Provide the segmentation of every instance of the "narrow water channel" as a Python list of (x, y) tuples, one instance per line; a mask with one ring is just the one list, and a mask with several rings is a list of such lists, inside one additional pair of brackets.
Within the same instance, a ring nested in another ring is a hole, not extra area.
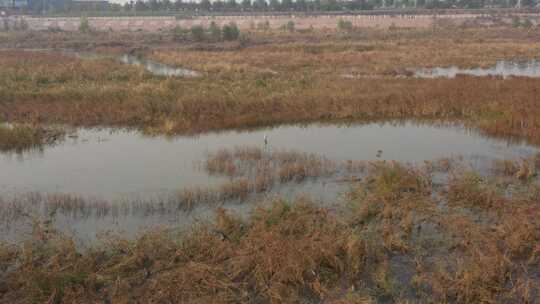
[(531, 60), (533, 61), (522, 62), (504, 61), (498, 61), (495, 66), (487, 68), (475, 68), (465, 69), (454, 66), (448, 67), (424, 68), (415, 70), (414, 73), (415, 77), (422, 78), (454, 78), (459, 75), (465, 75), (481, 77), (484, 76), (499, 76), (506, 78), (513, 76), (525, 77), (529, 77), (533, 78), (540, 77), (540, 61)]

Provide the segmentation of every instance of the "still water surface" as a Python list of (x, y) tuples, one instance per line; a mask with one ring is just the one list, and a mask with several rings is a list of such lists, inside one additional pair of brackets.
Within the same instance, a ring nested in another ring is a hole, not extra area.
[(202, 75), (198, 72), (187, 69), (172, 67), (161, 63), (150, 60), (148, 60), (135, 56), (125, 54), (119, 57), (120, 62), (131, 65), (140, 66), (144, 67), (148, 71), (153, 74), (158, 76), (177, 77), (198, 77)]
[(535, 147), (522, 143), (484, 137), (474, 132), (458, 127), (439, 127), (408, 122), (400, 124), (375, 124), (344, 126), (332, 125), (286, 126), (247, 132), (232, 131), (206, 134), (195, 137), (146, 137), (135, 131), (114, 131), (110, 129), (79, 129), (77, 138), (69, 138), (56, 146), (46, 147), (41, 151), (26, 152), (22, 154), (0, 154), (0, 192), (12, 194), (36, 191), (51, 193), (61, 192), (108, 199), (114, 199), (131, 195), (154, 195), (193, 186), (211, 186), (223, 182), (224, 178), (207, 175), (199, 166), (207, 153), (223, 148), (232, 148), (236, 146), (256, 146), (263, 147), (265, 134), (269, 139), (268, 149), (291, 150), (321, 154), (332, 160), (395, 160), (405, 162), (419, 162), (453, 156), (463, 156), (474, 163), (484, 160), (514, 158), (531, 155), (537, 151)]
[[(485, 137), (460, 127), (439, 127), (408, 122), (398, 124), (392, 123), (342, 126), (336, 125), (284, 126), (271, 129), (239, 132), (233, 131), (206, 134), (195, 137), (146, 137), (135, 131), (104, 129), (82, 129), (77, 132), (77, 137), (70, 137), (58, 145), (22, 154), (0, 154), (0, 197), (19, 196), (29, 192), (38, 191), (45, 194), (68, 193), (95, 199), (101, 198), (116, 203), (126, 202), (131, 204), (138, 199), (154, 201), (157, 197), (163, 196), (185, 187), (218, 185), (227, 179), (208, 175), (199, 168), (207, 153), (223, 148), (232, 148), (236, 146), (264, 146), (265, 134), (269, 141), (267, 150), (282, 149), (321, 154), (332, 160), (395, 160), (405, 162), (419, 162), (460, 155), (475, 168), (487, 165), (494, 159), (525, 157), (537, 152), (537, 148), (523, 143)], [(215, 215), (213, 207), (202, 205), (188, 212), (172, 212), (149, 214), (137, 211), (120, 216), (111, 214), (103, 216), (75, 217), (60, 213), (55, 216), (54, 226), (61, 231), (70, 234), (82, 245), (95, 241), (98, 235), (105, 231), (120, 233), (125, 237), (134, 237), (138, 232), (161, 226), (169, 228), (188, 229), (198, 222), (212, 220)], [(264, 204), (264, 197), (278, 196), (289, 198), (305, 195), (329, 208), (339, 203), (339, 195), (348, 190), (348, 184), (333, 180), (318, 179), (306, 181), (300, 184), (285, 184), (259, 196), (249, 198), (247, 202), (231, 202), (222, 206), (237, 215), (246, 216), (255, 206)], [(28, 238), (32, 231), (30, 218), (24, 217), (12, 221), (0, 222), (0, 241), (17, 242)]]
[(422, 78), (437, 78), (441, 77), (446, 78), (454, 78), (458, 75), (483, 76), (501, 76), (505, 78), (512, 76), (531, 77), (540, 77), (540, 61), (532, 61), (517, 63), (519, 62), (505, 61), (498, 61), (495, 66), (488, 68), (480, 68), (462, 69), (455, 66), (447, 67), (425, 68), (415, 70), (415, 77)]

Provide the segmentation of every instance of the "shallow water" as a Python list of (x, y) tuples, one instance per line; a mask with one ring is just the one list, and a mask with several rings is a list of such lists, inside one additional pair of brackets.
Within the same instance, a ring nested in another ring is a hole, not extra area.
[(108, 58), (115, 59), (124, 64), (138, 66), (142, 67), (149, 72), (156, 76), (177, 77), (198, 77), (202, 74), (192, 70), (181, 68), (172, 67), (168, 65), (154, 61), (145, 59), (137, 56), (126, 54), (119, 56), (115, 56), (107, 55), (91, 52), (63, 51), (64, 54), (73, 55), (81, 59), (88, 60), (92, 60)]
[(501, 76), (505, 78), (513, 76), (530, 77), (540, 77), (540, 61), (531, 61), (520, 63), (508, 61), (498, 61), (494, 67), (484, 68), (462, 69), (455, 66), (447, 67), (426, 68), (414, 70), (415, 77), (422, 78), (437, 78), (441, 77), (448, 78), (454, 78), (458, 75), (483, 76)]
[[(103, 129), (82, 129), (58, 145), (19, 154), (0, 153), (0, 198), (23, 197), (30, 192), (75, 194), (93, 200), (105, 199), (119, 206), (123, 203), (133, 204), (137, 202), (156, 202), (179, 189), (194, 186), (209, 187), (218, 185), (228, 179), (223, 177), (209, 176), (201, 168), (201, 163), (209, 152), (237, 146), (259, 146), (263, 149), (265, 134), (268, 138), (267, 150), (289, 150), (316, 153), (335, 161), (356, 160), (395, 160), (403, 162), (420, 162), (448, 157), (460, 156), (476, 170), (489, 166), (493, 159), (512, 159), (529, 156), (537, 152), (537, 148), (521, 142), (487, 138), (463, 128), (452, 126), (440, 127), (408, 122), (399, 124), (333, 125), (285, 126), (251, 131), (232, 131), (205, 134), (195, 137), (146, 137), (135, 131)], [(73, 236), (83, 245), (95, 240), (100, 233), (110, 230), (130, 238), (145, 229), (159, 227), (185, 229), (197, 222), (212, 220), (215, 208), (205, 205), (201, 205), (190, 211), (170, 211), (145, 213), (145, 209), (136, 207), (128, 212), (112, 212), (102, 216), (74, 216), (60, 212), (55, 215), (55, 227)], [(260, 195), (253, 195), (243, 202), (232, 201), (222, 206), (239, 215), (247, 215), (254, 207), (263, 203), (264, 199), (277, 195), (287, 198), (305, 195), (327, 207), (333, 207), (329, 203), (339, 203), (339, 197), (350, 185), (334, 178), (309, 179), (299, 184), (294, 183), (284, 184)], [(28, 216), (12, 220), (0, 221), (0, 241), (16, 242), (30, 236), (32, 221)], [(38, 216), (44, 216), (49, 212), (36, 210)]]
[(206, 134), (195, 137), (146, 137), (135, 131), (113, 131), (109, 129), (83, 129), (78, 131), (77, 138), (68, 137), (63, 143), (37, 151), (20, 154), (0, 154), (0, 192), (13, 194), (34, 191), (51, 193), (58, 192), (108, 199), (115, 199), (131, 195), (150, 196), (193, 186), (211, 186), (223, 182), (225, 178), (208, 176), (199, 166), (207, 153), (236, 146), (264, 146), (264, 135), (268, 136), (270, 149), (282, 149), (321, 154), (332, 160), (395, 160), (403, 162), (419, 162), (453, 156), (464, 156), (474, 164), (483, 160), (514, 158), (534, 154), (537, 148), (521, 143), (514, 143), (504, 140), (488, 138), (459, 127), (436, 127), (408, 122), (403, 124), (374, 124), (350, 126), (323, 125), (299, 126), (284, 126), (271, 129), (246, 132), (232, 131)]
[(140, 58), (132, 55), (125, 54), (119, 57), (120, 62), (131, 65), (142, 66), (148, 71), (155, 75), (159, 76), (176, 77), (196, 77), (200, 76), (200, 73), (187, 69), (180, 68), (176, 68), (160, 63), (153, 61)]

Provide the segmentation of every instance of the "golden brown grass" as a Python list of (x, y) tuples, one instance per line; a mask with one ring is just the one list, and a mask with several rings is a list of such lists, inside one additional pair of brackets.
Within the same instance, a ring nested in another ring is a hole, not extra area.
[[(382, 239), (383, 246), (392, 253), (401, 252), (410, 259), (414, 274), (411, 280), (417, 294), (435, 302), (480, 303), (514, 303), (535, 302), (538, 294), (537, 290), (539, 265), (535, 262), (535, 250), (540, 238), (540, 226), (534, 219), (540, 210), (538, 202), (516, 196), (509, 198), (484, 186), (481, 178), (473, 173), (464, 174), (450, 182), (450, 189), (447, 196), (440, 201), (433, 201), (432, 190), (423, 172), (411, 171), (399, 165), (391, 165), (372, 172), (374, 176), (352, 193), (351, 201), (355, 207), (352, 215), (353, 223), (364, 225), (371, 222)], [(473, 212), (464, 212), (463, 207)]]
[[(455, 197), (451, 188), (458, 182), (452, 180), (448, 194), (444, 190), (437, 195), (424, 168), (381, 162), (369, 165), (366, 178), (352, 187), (346, 202), (348, 207), (335, 211), (315, 206), (305, 198), (289, 203), (278, 200), (253, 211), (248, 219), (242, 220), (220, 209), (214, 222), (202, 224), (180, 234), (168, 231), (149, 231), (135, 239), (107, 238), (87, 249), (78, 249), (73, 240), (57, 232), (50, 224), (35, 222), (33, 238), (17, 246), (0, 245), (0, 300), (11, 303), (44, 302), (51, 301), (60, 303), (108, 301), (115, 302), (250, 303), (302, 303), (306, 302), (351, 303), (373, 303), (383, 301), (402, 303), (537, 303), (539, 282), (540, 204), (524, 195), (507, 196), (497, 193), (490, 194), (493, 204), (478, 204), (477, 192), (486, 191), (475, 184), (472, 172), (454, 177), (474, 189)], [(510, 177), (515, 185), (524, 184), (518, 178)]]
[(216, 225), (200, 227), (181, 237), (165, 233), (149, 233), (135, 242), (115, 241), (80, 254), (76, 250), (72, 242), (50, 230), (36, 226), (35, 236), (17, 256), (17, 271), (7, 273), (7, 285), (9, 290), (2, 298), (8, 301), (54, 301), (59, 302), (112, 300), (114, 302), (133, 301), (200, 303), (209, 302), (224, 303), (261, 301), (270, 303), (295, 302), (305, 298), (324, 298), (336, 288), (339, 277), (352, 277), (356, 274), (350, 266), (361, 258), (362, 248), (360, 243), (351, 243), (347, 227), (333, 218), (325, 211), (302, 202), (294, 207), (278, 201), (272, 208), (254, 212), (251, 223), (245, 223), (220, 211)]
[(60, 140), (64, 137), (65, 133), (63, 130), (56, 128), (45, 128), (26, 125), (5, 125), (0, 123), (0, 152), (21, 152), (25, 150), (42, 148), (45, 145), (54, 143)]
[(222, 149), (214, 153), (210, 153), (207, 157), (205, 164), (205, 168), (208, 173), (224, 175), (231, 177), (239, 176), (254, 177), (261, 175), (273, 175), (277, 173), (279, 181), (283, 183), (292, 181), (301, 182), (310, 177), (319, 177), (330, 176), (346, 169), (351, 173), (354, 169), (358, 169), (359, 164), (357, 162), (355, 167), (351, 166), (352, 162), (346, 167), (324, 157), (313, 153), (305, 153), (294, 151), (279, 150), (268, 152), (256, 147), (236, 147), (232, 149)]
[[(265, 152), (255, 148), (239, 148), (211, 153), (203, 166), (209, 173), (227, 176), (230, 181), (216, 188), (189, 189), (159, 202), (135, 201), (128, 205), (111, 206), (108, 202), (90, 202), (71, 196), (36, 196), (1, 203), (2, 220), (29, 215), (32, 206), (44, 206), (48, 214), (63, 212), (89, 216), (88, 209), (101, 214), (117, 214), (138, 208), (148, 213), (188, 209), (198, 204), (219, 205), (225, 200), (244, 200), (250, 193), (267, 191), (279, 183), (302, 182), (308, 178), (346, 173), (366, 173), (359, 182), (355, 178), (343, 207), (331, 210), (300, 199), (289, 204), (280, 200), (242, 220), (220, 210), (215, 221), (179, 234), (168, 231), (149, 231), (133, 240), (112, 237), (83, 251), (75, 246), (75, 241), (54, 230), (51, 222), (36, 222), (33, 237), (20, 245), (0, 245), (0, 303), (180, 302), (185, 303), (288, 303), (317, 302), (340, 303), (538, 303), (540, 292), (540, 187), (535, 177), (539, 159), (496, 162), (491, 178), (459, 167), (458, 160), (446, 159), (428, 163), (422, 168), (391, 162), (333, 162), (315, 155), (286, 151)], [(498, 59), (535, 58), (539, 54), (537, 34), (498, 28), (433, 32), (416, 31), (356, 33), (348, 38), (309, 34), (303, 44), (294, 41), (297, 37), (273, 37), (264, 44), (222, 52), (189, 50), (200, 46), (185, 46), (182, 53), (159, 51), (149, 56), (205, 72), (201, 79), (162, 79), (132, 67), (124, 67), (110, 60), (84, 61), (57, 55), (0, 52), (0, 113), (10, 122), (68, 123), (78, 125), (131, 125), (152, 132), (183, 133), (207, 130), (316, 120), (414, 118), (460, 121), (496, 136), (518, 136), (540, 144), (537, 91), (540, 79), (459, 77), (454, 79), (377, 78), (411, 66), (454, 65), (464, 66), (489, 65)], [(448, 184), (433, 186), (431, 174), (435, 172), (449, 174)], [(377, 75), (373, 78), (343, 79), (342, 73)]]
[[(454, 65), (465, 67), (492, 65), (496, 60), (535, 59), (539, 53), (538, 37), (516, 30), (496, 28), (492, 29), (466, 29), (457, 34), (450, 31), (430, 32), (404, 31), (400, 33), (374, 31), (347, 38), (317, 33), (287, 37), (273, 36), (261, 39), (261, 43), (238, 49), (189, 50), (193, 45), (182, 46), (182, 52), (166, 50), (146, 52), (148, 56), (164, 62), (202, 71), (205, 76), (197, 79), (159, 78), (137, 68), (124, 66), (109, 59), (88, 61), (52, 54), (38, 54), (3, 51), (0, 57), (0, 113), (10, 122), (63, 123), (88, 126), (95, 125), (134, 126), (152, 133), (190, 133), (216, 129), (249, 127), (282, 123), (352, 119), (362, 121), (377, 119), (442, 119), (463, 122), (493, 135), (522, 137), (536, 143), (540, 141), (536, 92), (540, 79), (516, 78), (511, 79), (462, 77), (455, 79), (422, 79), (396, 78), (392, 76), (407, 68)], [(343, 74), (366, 75), (371, 77), (343, 78)]]

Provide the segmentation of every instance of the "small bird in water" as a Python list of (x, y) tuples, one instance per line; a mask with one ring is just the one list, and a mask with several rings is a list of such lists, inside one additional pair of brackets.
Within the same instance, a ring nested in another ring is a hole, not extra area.
[(268, 144), (268, 137), (265, 133), (264, 138), (264, 143), (266, 147)]
[(380, 158), (382, 155), (383, 151), (382, 150), (378, 150), (376, 156), (378, 158)]

